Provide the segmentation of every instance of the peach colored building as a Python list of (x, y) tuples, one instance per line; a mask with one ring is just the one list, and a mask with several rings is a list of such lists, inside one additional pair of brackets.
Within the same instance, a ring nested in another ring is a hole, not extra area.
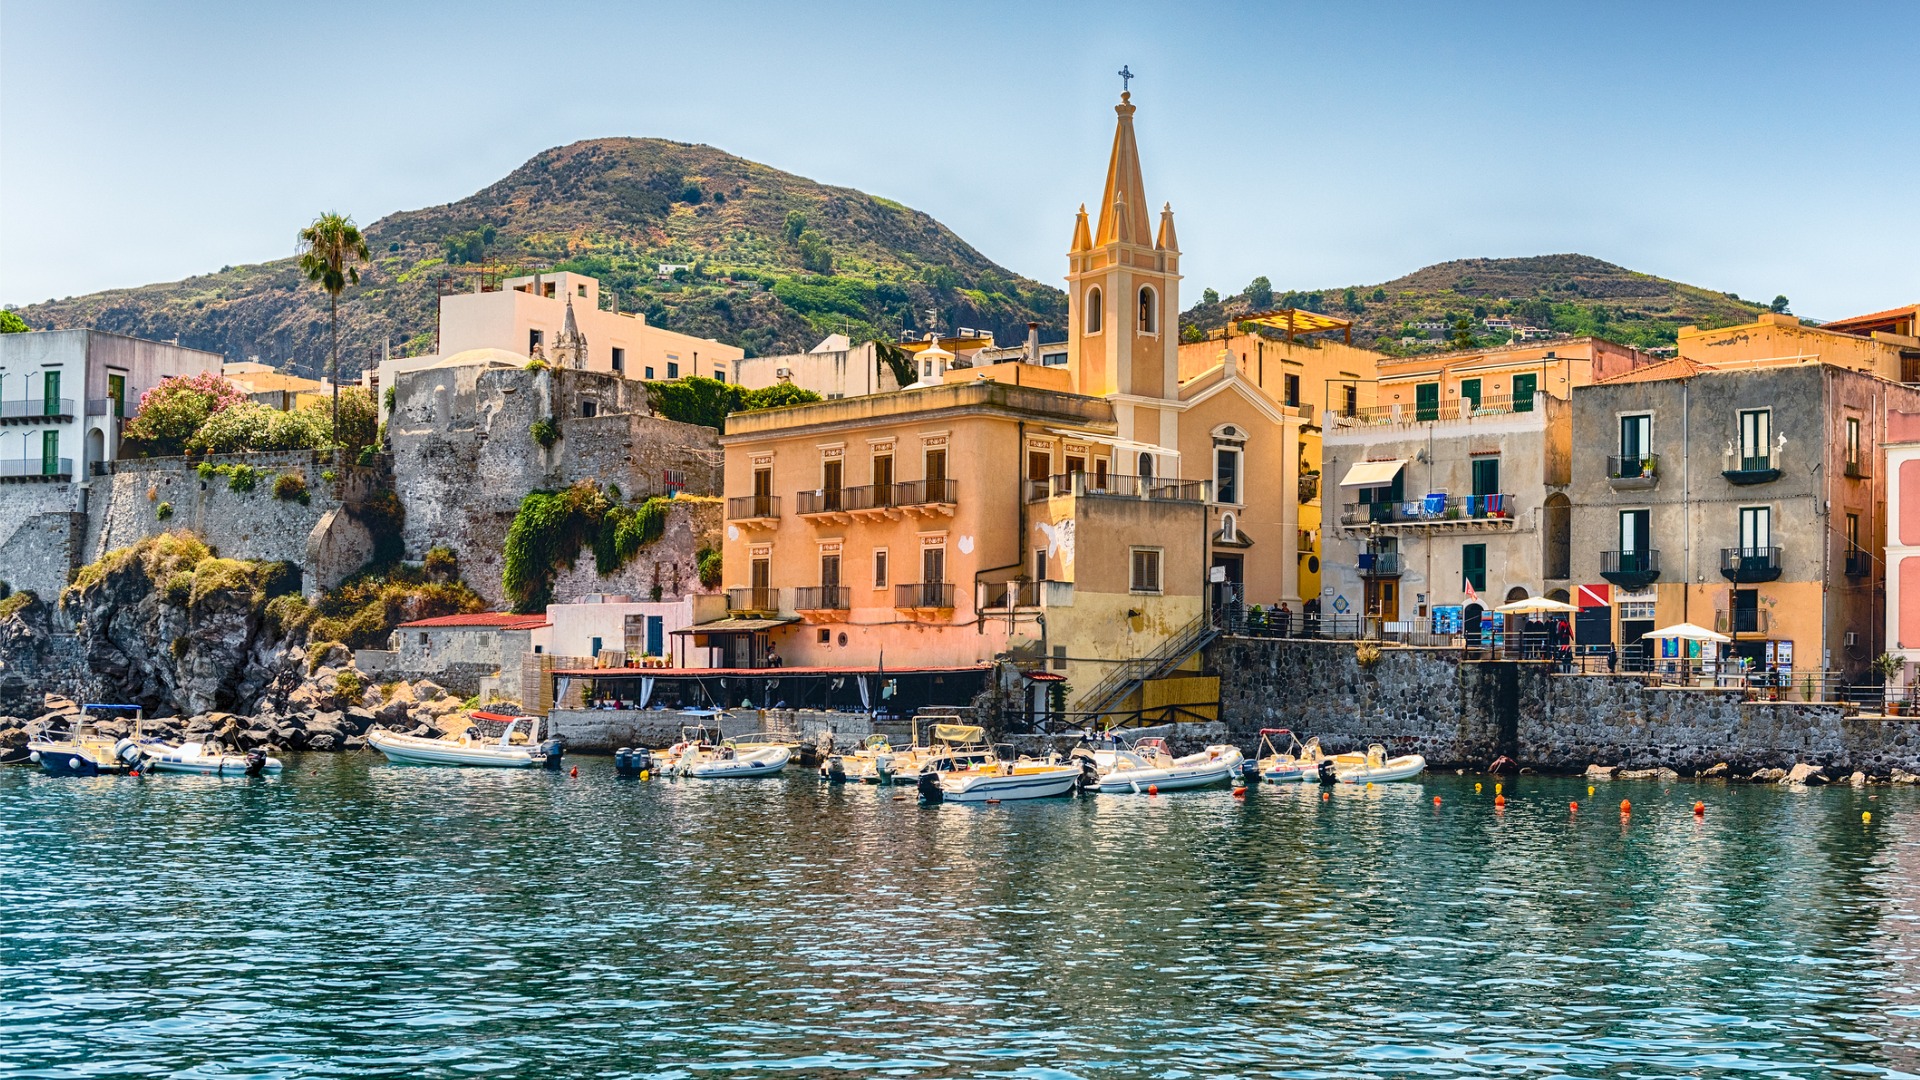
[(1003, 658), (1017, 660), (1030, 676), (1067, 677), (1071, 709), (1101, 711), (1156, 698), (1139, 684), (1178, 668), (1211, 602), (1300, 602), (1298, 482), (1309, 403), (1281, 404), (1230, 348), (1182, 369), (1178, 337), (1180, 256), (1170, 207), (1150, 222), (1133, 127), (1135, 108), (1123, 94), (1097, 224), (1079, 211), (1068, 258), (1069, 324), (1064, 368), (1022, 354), (962, 368), (937, 340), (914, 351), (920, 380), (899, 391), (730, 417), (725, 435), (727, 518), (724, 564), (733, 616), (694, 630), (739, 668), (779, 663), (811, 667), (972, 666)]
[(1913, 686), (1913, 664), (1920, 661), (1920, 412), (1890, 410), (1886, 419), (1885, 471), (1887, 488), (1887, 527), (1885, 551), (1886, 626), (1885, 637), (1888, 652), (1901, 658), (1908, 665), (1899, 676), (1902, 687)]
[(1796, 316), (1763, 312), (1754, 323), (1712, 330), (1682, 327), (1677, 338), (1679, 356), (1714, 367), (1815, 362), (1868, 373), (1893, 382), (1920, 382), (1920, 331), (1915, 324), (1920, 304), (1833, 322), (1818, 327), (1803, 325)]

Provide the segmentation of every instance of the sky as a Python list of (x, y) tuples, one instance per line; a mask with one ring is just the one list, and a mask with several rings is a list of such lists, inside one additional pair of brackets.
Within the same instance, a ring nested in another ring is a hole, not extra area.
[(1100, 193), (1123, 64), (1130, 68), (1148, 198), (1176, 210), (1189, 304), (1208, 286), (1232, 293), (1260, 274), (1285, 290), (1377, 283), (1446, 259), (1574, 252), (1753, 299), (1788, 295), (1797, 314), (1827, 320), (1919, 300), (1920, 3), (1508, 3), (1168, 4), (628, 3), (157, 4), (0, 0), (0, 302), (18, 305), (292, 255), (298, 228), (328, 209), (370, 224), (385, 214), (465, 198), (548, 147), (600, 136), (656, 136), (711, 145), (789, 172), (891, 198), (932, 214), (989, 257), (1034, 279), (1059, 284), (1075, 208)]

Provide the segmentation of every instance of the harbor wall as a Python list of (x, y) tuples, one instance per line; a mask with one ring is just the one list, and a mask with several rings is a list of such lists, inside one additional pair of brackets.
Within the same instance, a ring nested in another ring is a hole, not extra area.
[(1339, 752), (1377, 742), (1425, 755), (1434, 768), (1483, 768), (1501, 755), (1540, 771), (1575, 772), (1596, 764), (1696, 772), (1724, 763), (1738, 773), (1813, 763), (1830, 774), (1920, 772), (1920, 720), (1853, 715), (1842, 704), (1748, 701), (1743, 691), (1652, 686), (1640, 675), (1557, 674), (1547, 662), (1467, 660), (1459, 649), (1385, 647), (1371, 664), (1362, 664), (1355, 642), (1258, 639), (1227, 636), (1207, 648), (1207, 664), (1221, 678), (1221, 716), (1237, 742), (1252, 746), (1262, 727), (1285, 727)]

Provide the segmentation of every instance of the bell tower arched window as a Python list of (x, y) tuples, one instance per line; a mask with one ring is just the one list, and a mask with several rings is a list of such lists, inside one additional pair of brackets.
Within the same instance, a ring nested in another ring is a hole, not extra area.
[(1103, 325), (1104, 318), (1102, 290), (1096, 286), (1088, 290), (1086, 304), (1086, 310), (1085, 333), (1090, 334), (1100, 333)]
[(1138, 296), (1138, 319), (1139, 331), (1144, 334), (1157, 334), (1157, 298), (1154, 290), (1150, 287), (1141, 287)]

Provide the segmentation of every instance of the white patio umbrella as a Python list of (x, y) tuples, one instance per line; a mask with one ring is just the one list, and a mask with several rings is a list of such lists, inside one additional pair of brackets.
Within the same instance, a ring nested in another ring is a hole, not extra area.
[(1576, 606), (1544, 597), (1529, 597), (1496, 607), (1495, 612), (1503, 614), (1574, 614), (1579, 610)]
[(1649, 632), (1641, 636), (1647, 639), (1669, 639), (1723, 643), (1732, 641), (1730, 637), (1689, 622), (1684, 622)]

